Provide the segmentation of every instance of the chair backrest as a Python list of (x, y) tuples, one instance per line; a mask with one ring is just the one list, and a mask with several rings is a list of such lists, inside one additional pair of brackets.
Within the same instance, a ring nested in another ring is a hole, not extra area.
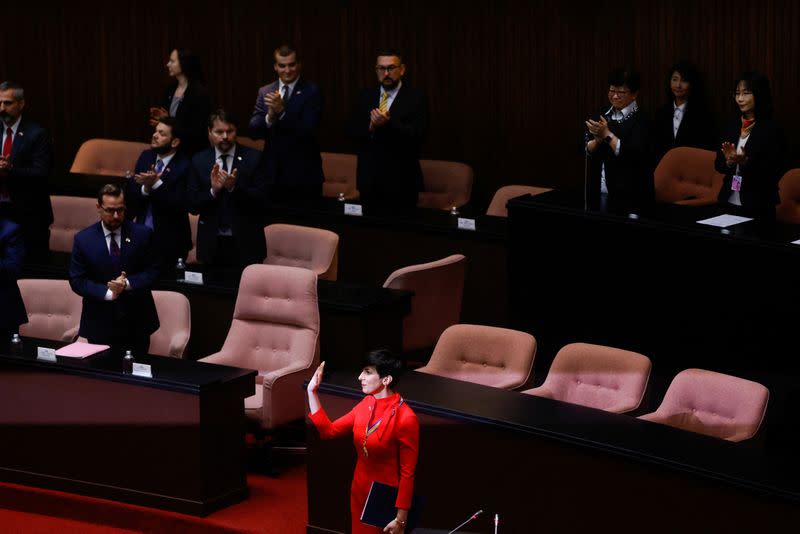
[(651, 369), (651, 360), (642, 354), (612, 347), (582, 343), (572, 343), (561, 348), (554, 359), (544, 383), (540, 387), (522, 392), (529, 394), (545, 397), (617, 413), (622, 413), (634, 410), (639, 407), (645, 393)]
[(655, 412), (640, 416), (640, 418), (695, 432), (736, 442), (753, 437), (758, 430), (765, 416), (769, 397), (769, 390), (759, 383), (733, 376), (701, 369), (687, 369), (677, 374), (670, 385), (659, 407)]
[(341, 192), (347, 200), (352, 200), (358, 199), (360, 195), (357, 186), (356, 180), (357, 158), (356, 154), (341, 153), (321, 152), (323, 172), (325, 179), (323, 185), (323, 196), (328, 197), (337, 198)]
[(776, 218), (781, 221), (792, 224), (800, 224), (800, 168), (795, 168), (787, 171), (782, 177), (779, 182), (780, 202), (776, 209)]
[(149, 353), (157, 355), (182, 358), (190, 337), (191, 327), (191, 317), (189, 298), (178, 292), (157, 290), (152, 292), (160, 324), (159, 329), (154, 332), (150, 338)]
[(64, 252), (72, 252), (74, 234), (95, 223), (99, 220), (96, 198), (65, 196), (50, 196), (53, 210), (53, 222), (50, 226), (50, 236), (49, 247), (51, 251)]
[(499, 188), (494, 195), (487, 210), (487, 215), (503, 217), (507, 217), (507, 204), (510, 199), (527, 194), (536, 195), (553, 190), (548, 188), (534, 186), (520, 185), (507, 185)]
[(403, 320), (403, 350), (408, 351), (433, 347), (444, 330), (448, 327), (459, 322), (465, 274), (465, 256), (457, 254), (432, 262), (408, 266), (397, 270), (390, 274), (382, 287), (409, 290), (414, 292), (410, 314)]
[(255, 139), (245, 136), (237, 135), (237, 143), (249, 148), (251, 148), (259, 151), (263, 151), (265, 144), (265, 139)]
[(18, 283), (28, 316), (28, 323), (20, 326), (19, 333), (23, 336), (66, 342), (72, 342), (77, 339), (82, 308), (82, 298), (73, 292), (67, 280), (33, 279), (19, 279)]
[(654, 182), (656, 201), (664, 203), (671, 203), (693, 205), (710, 205), (716, 203), (719, 192), (721, 188), (724, 176), (715, 170), (714, 163), (716, 155), (714, 151), (690, 147), (677, 147), (668, 151), (662, 158), (654, 171)]
[(514, 389), (524, 384), (529, 377), (532, 369), (537, 346), (534, 336), (524, 332), (504, 328), (467, 324), (458, 324), (449, 327), (444, 331), (438, 341), (428, 364), (415, 370), (422, 372), (504, 389)]
[(335, 233), (327, 230), (303, 226), (284, 224), (271, 224), (264, 228), (267, 245), (267, 256), (263, 263), (270, 265), (285, 265), (309, 269), (316, 273), (319, 279), (336, 280), (338, 267), (338, 250), (339, 236)]
[(96, 138), (85, 141), (80, 147), (74, 159), (70, 172), (77, 173), (121, 177), (134, 170), (136, 162), (142, 151), (151, 147), (146, 143), (109, 139), (102, 139)]
[(196, 248), (197, 250), (197, 235), (198, 231), (199, 215), (189, 213), (190, 231), (191, 233), (192, 247), (188, 253), (186, 259), (186, 263), (196, 263), (197, 261)]
[(436, 160), (419, 160), (423, 177), (424, 191), (419, 192), (417, 207), (426, 208), (448, 210), (454, 206), (459, 207), (469, 203), (473, 181), (473, 170), (470, 166), (460, 162)]

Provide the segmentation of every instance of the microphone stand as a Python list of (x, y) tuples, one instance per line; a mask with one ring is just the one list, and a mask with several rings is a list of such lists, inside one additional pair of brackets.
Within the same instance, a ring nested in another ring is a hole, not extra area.
[(452, 534), (459, 530), (459, 529), (478, 517), (482, 512), (483, 514), (483, 510), (479, 510), (469, 518), (447, 534)]

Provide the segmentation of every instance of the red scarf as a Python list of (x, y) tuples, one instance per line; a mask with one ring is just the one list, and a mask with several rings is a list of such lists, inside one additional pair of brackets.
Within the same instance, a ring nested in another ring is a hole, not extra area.
[(742, 127), (741, 125), (740, 136), (741, 138), (745, 138), (749, 136), (755, 124), (756, 120), (754, 119), (747, 119), (743, 116), (741, 119)]

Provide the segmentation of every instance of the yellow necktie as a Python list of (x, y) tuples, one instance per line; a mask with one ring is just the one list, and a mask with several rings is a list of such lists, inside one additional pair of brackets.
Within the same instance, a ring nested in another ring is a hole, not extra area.
[(379, 105), (379, 109), (382, 113), (386, 113), (388, 110), (388, 94), (385, 90), (381, 95), (381, 99)]

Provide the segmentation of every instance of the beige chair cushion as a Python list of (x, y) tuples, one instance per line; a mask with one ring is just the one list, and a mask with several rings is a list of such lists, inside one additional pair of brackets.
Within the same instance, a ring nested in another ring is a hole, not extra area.
[(77, 339), (82, 307), (82, 298), (73, 292), (67, 280), (33, 279), (19, 279), (18, 283), (28, 316), (29, 323), (20, 326), (19, 333), (24, 336), (71, 343)]
[(150, 145), (146, 143), (109, 139), (89, 139), (81, 145), (74, 159), (70, 172), (75, 173), (121, 177), (134, 170), (136, 162), (142, 151), (149, 149)]
[(322, 164), (325, 179), (323, 185), (323, 196), (328, 197), (337, 198), (341, 192), (347, 200), (357, 200), (360, 195), (357, 189), (356, 180), (357, 156), (353, 154), (341, 153), (321, 152)]
[(500, 188), (496, 191), (490, 204), (487, 210), (487, 215), (503, 217), (507, 217), (507, 204), (510, 199), (524, 195), (536, 195), (553, 190), (550, 188), (522, 185), (508, 185)]
[(677, 147), (668, 151), (662, 158), (655, 170), (654, 177), (655, 195), (658, 202), (691, 205), (715, 205), (724, 177), (714, 169), (714, 163), (716, 155), (713, 151), (690, 147)]
[(271, 265), (285, 265), (310, 269), (321, 279), (336, 281), (338, 266), (338, 248), (339, 238), (337, 234), (327, 230), (303, 226), (284, 224), (272, 224), (265, 227), (265, 232), (268, 254), (263, 263)]
[(68, 253), (72, 251), (74, 236), (78, 232), (97, 222), (99, 218), (96, 198), (64, 196), (50, 196), (53, 210), (53, 222), (50, 227), (50, 236), (49, 247), (51, 251)]
[(172, 291), (157, 291), (152, 292), (160, 324), (159, 329), (154, 332), (150, 338), (149, 353), (164, 356), (182, 358), (190, 337), (191, 327), (191, 318), (190, 303), (186, 296)]
[(419, 160), (423, 176), (424, 191), (420, 192), (418, 198), (418, 207), (435, 209), (448, 210), (454, 207), (462, 207), (470, 201), (473, 178), (473, 168), (463, 163), (451, 161), (431, 160)]

